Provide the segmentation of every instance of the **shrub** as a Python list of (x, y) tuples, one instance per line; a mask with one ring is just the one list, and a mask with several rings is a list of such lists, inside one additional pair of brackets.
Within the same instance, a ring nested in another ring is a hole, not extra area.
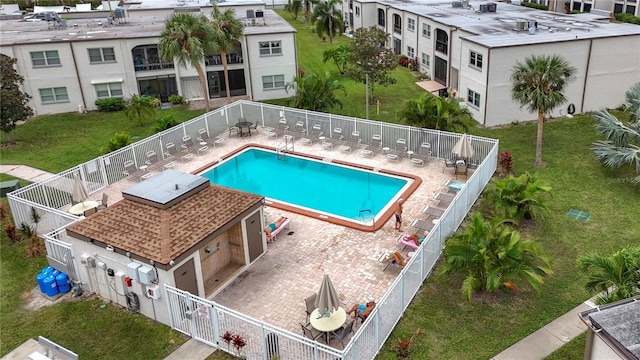
[(4, 230), (7, 236), (11, 243), (16, 243), (20, 241), (21, 239), (18, 235), (17, 237), (16, 229), (15, 225), (11, 224), (12, 223), (8, 223), (4, 225)]
[(521, 6), (547, 11), (548, 10), (548, 6), (535, 3), (527, 2), (521, 2)]
[(495, 206), (496, 213), (506, 218), (517, 221), (521, 220), (542, 219), (549, 211), (545, 203), (547, 194), (551, 191), (551, 187), (536, 176), (528, 173), (525, 173), (517, 177), (512, 175), (508, 176), (503, 179), (493, 178), (491, 182), (487, 187), (485, 191), (485, 199)]
[(615, 19), (622, 22), (640, 25), (640, 17), (637, 17), (631, 14), (627, 14), (625, 13), (623, 14), (615, 14)]
[(499, 154), (498, 160), (500, 167), (501, 176), (505, 176), (511, 174), (513, 170), (513, 160), (512, 155), (510, 151), (504, 151)]
[(410, 61), (408, 57), (404, 55), (400, 55), (398, 58), (398, 64), (404, 67), (408, 67)]
[(171, 95), (170, 95), (168, 99), (171, 104), (174, 105), (179, 105), (184, 103), (184, 99), (182, 96), (175, 94)]
[(154, 99), (150, 99), (149, 102), (150, 103), (152, 107), (156, 108), (161, 106), (161, 100), (157, 98), (152, 98)]
[(156, 123), (154, 127), (154, 132), (157, 133), (161, 132), (179, 124), (179, 123), (175, 118), (173, 114), (168, 114), (156, 120)]
[(109, 152), (117, 150), (128, 145), (132, 143), (132, 141), (131, 137), (128, 133), (124, 132), (119, 132), (121, 133), (115, 133), (113, 137), (109, 140), (108, 149)]
[(125, 103), (124, 99), (120, 98), (108, 98), (104, 99), (97, 99), (94, 104), (97, 106), (99, 111), (104, 112), (111, 112), (122, 111), (125, 107)]

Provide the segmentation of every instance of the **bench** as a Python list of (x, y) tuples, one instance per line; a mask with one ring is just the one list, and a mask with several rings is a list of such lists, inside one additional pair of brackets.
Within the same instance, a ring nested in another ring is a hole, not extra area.
[(18, 180), (8, 180), (10, 181), (6, 181), (0, 182), (0, 196), (6, 196), (7, 193), (17, 190), (20, 186)]

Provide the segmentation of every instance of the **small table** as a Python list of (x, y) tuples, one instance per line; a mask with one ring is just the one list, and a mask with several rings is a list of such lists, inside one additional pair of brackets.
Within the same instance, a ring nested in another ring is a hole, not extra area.
[(329, 317), (325, 317), (317, 318), (319, 309), (315, 309), (310, 315), (309, 320), (312, 326), (317, 330), (326, 333), (326, 339), (327, 345), (329, 342), (329, 333), (338, 329), (343, 326), (346, 321), (347, 315), (345, 311), (342, 307), (338, 307), (338, 309), (332, 312)]
[(383, 154), (388, 154), (390, 150), (390, 148), (388, 147), (383, 147), (382, 150)]
[(248, 122), (244, 121), (246, 122), (239, 122), (235, 125), (238, 129), (238, 132), (241, 137), (245, 135), (245, 132), (242, 130), (244, 129), (248, 129), (248, 134), (250, 137), (251, 133), (251, 126), (253, 125), (252, 122)]
[(407, 151), (408, 157), (410, 160), (413, 154), (414, 156), (414, 151), (409, 151), (411, 150)]
[(147, 165), (143, 165), (139, 167), (139, 169), (145, 172), (147, 172), (148, 167)]
[(83, 215), (86, 210), (89, 210), (97, 207), (100, 204), (96, 201), (87, 200), (85, 201), (74, 205), (67, 211), (70, 213), (76, 215)]
[(321, 137), (318, 137), (319, 141), (321, 142), (325, 140), (327, 138), (323, 136), (319, 136)]
[(464, 183), (459, 181), (452, 181), (447, 184), (449, 191), (453, 192), (457, 192), (461, 190), (464, 185)]

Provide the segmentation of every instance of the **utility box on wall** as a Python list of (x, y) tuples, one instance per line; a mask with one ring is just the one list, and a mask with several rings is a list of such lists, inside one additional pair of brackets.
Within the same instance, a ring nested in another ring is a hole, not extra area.
[(142, 266), (138, 268), (138, 281), (142, 284), (148, 285), (153, 283), (156, 279), (156, 275), (155, 270), (153, 267), (146, 266)]
[(130, 278), (134, 280), (139, 281), (138, 269), (141, 267), (141, 264), (134, 262), (132, 262), (127, 265), (127, 274)]

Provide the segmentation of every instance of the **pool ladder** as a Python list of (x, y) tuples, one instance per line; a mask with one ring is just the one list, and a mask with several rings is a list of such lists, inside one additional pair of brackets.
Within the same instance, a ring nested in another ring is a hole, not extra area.
[(278, 160), (284, 160), (286, 157), (286, 152), (289, 151), (295, 151), (294, 148), (294, 137), (290, 135), (284, 135), (283, 139), (282, 140), (276, 149), (277, 155)]

